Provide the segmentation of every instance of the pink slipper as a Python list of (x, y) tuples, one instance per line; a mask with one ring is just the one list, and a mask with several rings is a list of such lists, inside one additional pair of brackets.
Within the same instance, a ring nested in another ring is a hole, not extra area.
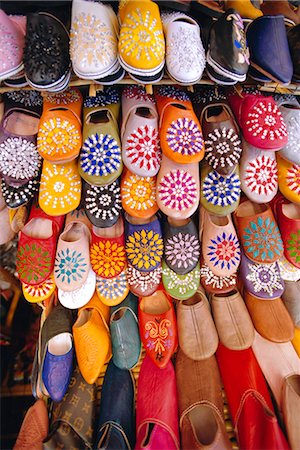
[(4, 11), (0, 9), (0, 45), (1, 49), (0, 64), (0, 80), (8, 78), (20, 72), (23, 68), (23, 52), (25, 36), (26, 17), (18, 16), (7, 16)]

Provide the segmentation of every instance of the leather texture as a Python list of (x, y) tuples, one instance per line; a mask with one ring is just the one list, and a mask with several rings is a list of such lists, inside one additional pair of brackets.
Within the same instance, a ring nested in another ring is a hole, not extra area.
[(299, 245), (300, 233), (300, 204), (297, 205), (282, 197), (277, 201), (276, 200), (275, 212), (277, 219), (278, 225), (280, 229), (284, 247), (284, 255), (289, 262), (299, 269), (300, 269), (300, 249)]
[(63, 398), (68, 388), (72, 372), (73, 366), (73, 357), (74, 351), (73, 346), (69, 351), (69, 352), (63, 355), (53, 355), (47, 349), (44, 361), (43, 370), (42, 376), (44, 385), (50, 396), (52, 400), (56, 402), (60, 402)]
[(28, 410), (24, 418), (16, 441), (14, 445), (13, 450), (42, 450), (43, 446), (43, 440), (47, 437), (48, 433), (49, 426), (48, 411), (44, 401), (45, 400), (39, 399)]
[(282, 397), (282, 408), (284, 421), (286, 428), (289, 442), (292, 450), (297, 450), (300, 445), (300, 431), (299, 427), (300, 417), (300, 374), (296, 374), (287, 377), (283, 382)]
[(283, 302), (289, 313), (296, 327), (300, 327), (300, 300), (299, 302), (300, 296), (300, 280), (296, 281), (285, 281), (285, 288), (282, 297)]

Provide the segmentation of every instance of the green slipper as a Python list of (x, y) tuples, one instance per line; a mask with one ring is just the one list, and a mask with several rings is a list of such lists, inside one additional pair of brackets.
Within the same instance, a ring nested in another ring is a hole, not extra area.
[(185, 300), (189, 298), (195, 294), (200, 284), (200, 266), (199, 262), (193, 270), (187, 274), (181, 275), (178, 274), (169, 268), (165, 261), (163, 259), (162, 266), (162, 281), (166, 292), (170, 294), (174, 299), (181, 300)]

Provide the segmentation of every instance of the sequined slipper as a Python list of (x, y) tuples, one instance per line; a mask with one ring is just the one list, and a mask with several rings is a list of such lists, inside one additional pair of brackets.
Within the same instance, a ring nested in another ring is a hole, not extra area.
[(23, 53), (25, 37), (26, 17), (20, 16), (10, 16), (5, 13), (4, 10), (0, 10), (0, 33), (1, 49), (2, 49), (0, 61), (0, 80), (3, 80), (19, 73), (23, 67)]
[(96, 283), (96, 291), (99, 298), (101, 302), (109, 306), (114, 306), (120, 304), (124, 300), (127, 295), (129, 291), (129, 286), (127, 280), (126, 269), (117, 276), (113, 278), (104, 278), (97, 276)]
[(153, 271), (149, 272), (142, 272), (136, 269), (128, 263), (127, 272), (127, 279), (130, 290), (134, 295), (139, 296), (148, 296), (153, 294), (161, 283), (162, 275), (162, 267), (160, 266)]
[(28, 181), (26, 184), (16, 187), (8, 185), (3, 179), (1, 185), (2, 193), (6, 204), (8, 208), (13, 209), (19, 208), (21, 206), (26, 204), (33, 199), (38, 192), (39, 188), (39, 178)]
[(277, 154), (278, 179), (279, 189), (282, 194), (289, 200), (295, 203), (300, 204), (300, 165), (293, 163), (283, 159), (281, 155)]
[(163, 285), (167, 293), (173, 298), (179, 300), (185, 300), (193, 296), (196, 292), (199, 286), (200, 282), (200, 265), (198, 261), (196, 267), (186, 274), (178, 274), (175, 272), (163, 261), (162, 266), (162, 279)]

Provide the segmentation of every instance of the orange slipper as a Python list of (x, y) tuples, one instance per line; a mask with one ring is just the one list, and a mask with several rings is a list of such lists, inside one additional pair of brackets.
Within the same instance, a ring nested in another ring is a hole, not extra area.
[(279, 189), (284, 196), (286, 198), (292, 202), (300, 204), (300, 165), (290, 162), (284, 159), (277, 153), (278, 179)]
[(183, 91), (173, 87), (159, 87), (155, 93), (155, 97), (160, 118), (159, 123), (159, 132), (161, 148), (164, 154), (173, 161), (181, 164), (198, 162), (202, 160), (204, 156), (204, 141), (200, 124), (193, 109), (192, 104), (187, 94)]
[(143, 218), (147, 219), (153, 216), (157, 212), (159, 208), (156, 201), (156, 177), (142, 177), (131, 172), (127, 169), (125, 169), (122, 174), (121, 187), (121, 191), (122, 207), (130, 216), (138, 218)]
[(82, 142), (81, 123), (81, 111), (83, 100), (79, 89), (70, 87), (64, 92), (56, 94), (49, 94), (44, 97), (43, 112), (40, 122), (37, 140), (37, 147), (40, 155), (47, 161), (58, 163), (64, 163), (75, 159), (79, 154)]
[(22, 282), (22, 289), (24, 297), (28, 302), (33, 303), (38, 303), (43, 301), (49, 298), (55, 291), (56, 287), (53, 274), (49, 278), (40, 284), (36, 285), (32, 285)]

